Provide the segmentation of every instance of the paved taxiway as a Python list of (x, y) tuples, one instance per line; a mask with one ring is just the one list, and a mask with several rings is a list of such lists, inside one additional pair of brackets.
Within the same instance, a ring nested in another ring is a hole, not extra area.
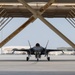
[(0, 61), (0, 71), (70, 71), (75, 72), (75, 61), (48, 61), (50, 62), (46, 61), (38, 61), (40, 62), (34, 61), (27, 61), (29, 62), (25, 61)]
[(14, 60), (9, 61), (11, 60), (0, 60), (0, 75), (75, 75), (75, 60), (54, 60), (48, 61), (45, 59), (46, 60), (41, 60), (37, 62), (34, 58), (34, 60), (27, 61), (23, 60), (16, 60), (18, 61)]
[(38, 71), (34, 72), (26, 71), (27, 72), (23, 72), (19, 71), (21, 72), (16, 71), (6, 72), (7, 71), (2, 71), (1, 73), (0, 71), (0, 75), (75, 75), (75, 72), (49, 72), (43, 71), (45, 72), (38, 72), (40, 71), (36, 72)]
[(46, 61), (42, 61), (44, 60), (38, 62), (36, 61), (32, 61), (34, 60), (30, 61), (26, 62), (28, 61), (0, 61), (0, 75), (75, 75), (75, 61), (48, 61), (50, 62)]

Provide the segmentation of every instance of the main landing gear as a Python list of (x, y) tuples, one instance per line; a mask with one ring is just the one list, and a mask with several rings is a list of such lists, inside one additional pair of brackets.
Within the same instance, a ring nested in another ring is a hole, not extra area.
[(27, 56), (26, 61), (29, 61), (29, 57), (28, 58)]
[[(47, 57), (47, 60), (50, 61), (50, 57)], [(29, 61), (29, 57), (28, 58), (27, 56), (26, 61)], [(38, 57), (37, 60), (38, 61), (39, 61)]]
[(50, 61), (50, 57), (47, 57), (47, 60)]

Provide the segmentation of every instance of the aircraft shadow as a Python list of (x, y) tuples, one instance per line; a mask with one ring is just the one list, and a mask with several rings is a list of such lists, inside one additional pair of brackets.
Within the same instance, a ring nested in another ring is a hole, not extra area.
[(0, 60), (0, 63), (2, 61), (6, 61), (13, 62), (11, 61), (16, 62), (67, 62), (72, 61), (73, 62), (74, 61), (75, 63), (75, 60), (49, 60), (51, 61), (43, 60), (38, 60), (40, 61), (34, 60), (28, 60), (30, 61), (22, 60)]

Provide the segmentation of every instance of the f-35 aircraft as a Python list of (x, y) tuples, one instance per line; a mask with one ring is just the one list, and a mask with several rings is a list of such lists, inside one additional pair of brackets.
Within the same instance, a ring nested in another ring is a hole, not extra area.
[(47, 49), (47, 46), (49, 41), (48, 41), (45, 48), (39, 45), (41, 44), (37, 43), (36, 44), (35, 46), (31, 48), (30, 42), (29, 41), (30, 49), (13, 49), (13, 53), (16, 51), (26, 51), (28, 55), (29, 56), (25, 59), (28, 61), (30, 60), (28, 59), (32, 56), (30, 55), (35, 55), (35, 56), (38, 62), (40, 57), (41, 59), (41, 55), (45, 55), (46, 56), (48, 61), (50, 61), (50, 57), (48, 57), (48, 53), (54, 51), (60, 51), (64, 52), (62, 50), (52, 49)]

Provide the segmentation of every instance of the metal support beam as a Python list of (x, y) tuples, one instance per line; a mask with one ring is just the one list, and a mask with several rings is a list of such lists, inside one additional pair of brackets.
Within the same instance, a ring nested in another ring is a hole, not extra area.
[(69, 14), (72, 16), (73, 19), (75, 16), (75, 12), (74, 14), (71, 10)]
[(75, 10), (74, 12), (75, 9), (74, 9), (70, 11), (74, 14), (72, 15), (75, 15)]
[(0, 12), (1, 15), (5, 10), (6, 9), (2, 9)]
[(4, 16), (0, 21), (1, 24), (5, 19), (5, 15), (6, 16), (8, 16), (7, 12), (4, 12), (2, 15)]
[[(29, 24), (37, 19), (33, 16), (35, 15), (32, 15), (27, 21), (16, 30), (5, 39), (0, 43), (0, 47), (1, 47), (7, 43), (9, 41), (21, 31)], [(55, 1), (53, 0), (49, 0), (49, 1), (46, 5), (41, 8), (40, 7), (39, 13), (42, 14), (46, 11), (46, 9)]]
[(75, 27), (72, 23), (69, 18), (64, 18), (72, 25), (75, 29)]
[(13, 18), (14, 17), (10, 18), (9, 19), (0, 29), (0, 31), (10, 22)]
[(9, 18), (6, 18), (0, 25), (0, 27), (6, 22)]
[(68, 16), (68, 17), (75, 26), (75, 20), (72, 18), (70, 17), (72, 17), (70, 13)]
[(74, 9), (75, 8), (71, 9), (69, 13), (65, 19), (75, 28), (75, 21), (74, 17), (75, 17)]
[(74, 48), (75, 48), (75, 44), (71, 41), (58, 30), (50, 23), (45, 19), (37, 12), (32, 8), (23, 0), (17, 0), (20, 2), (26, 7), (27, 7), (28, 10), (33, 13), (35, 17), (37, 17), (43, 22), (51, 29), (57, 34), (64, 40), (71, 46)]

